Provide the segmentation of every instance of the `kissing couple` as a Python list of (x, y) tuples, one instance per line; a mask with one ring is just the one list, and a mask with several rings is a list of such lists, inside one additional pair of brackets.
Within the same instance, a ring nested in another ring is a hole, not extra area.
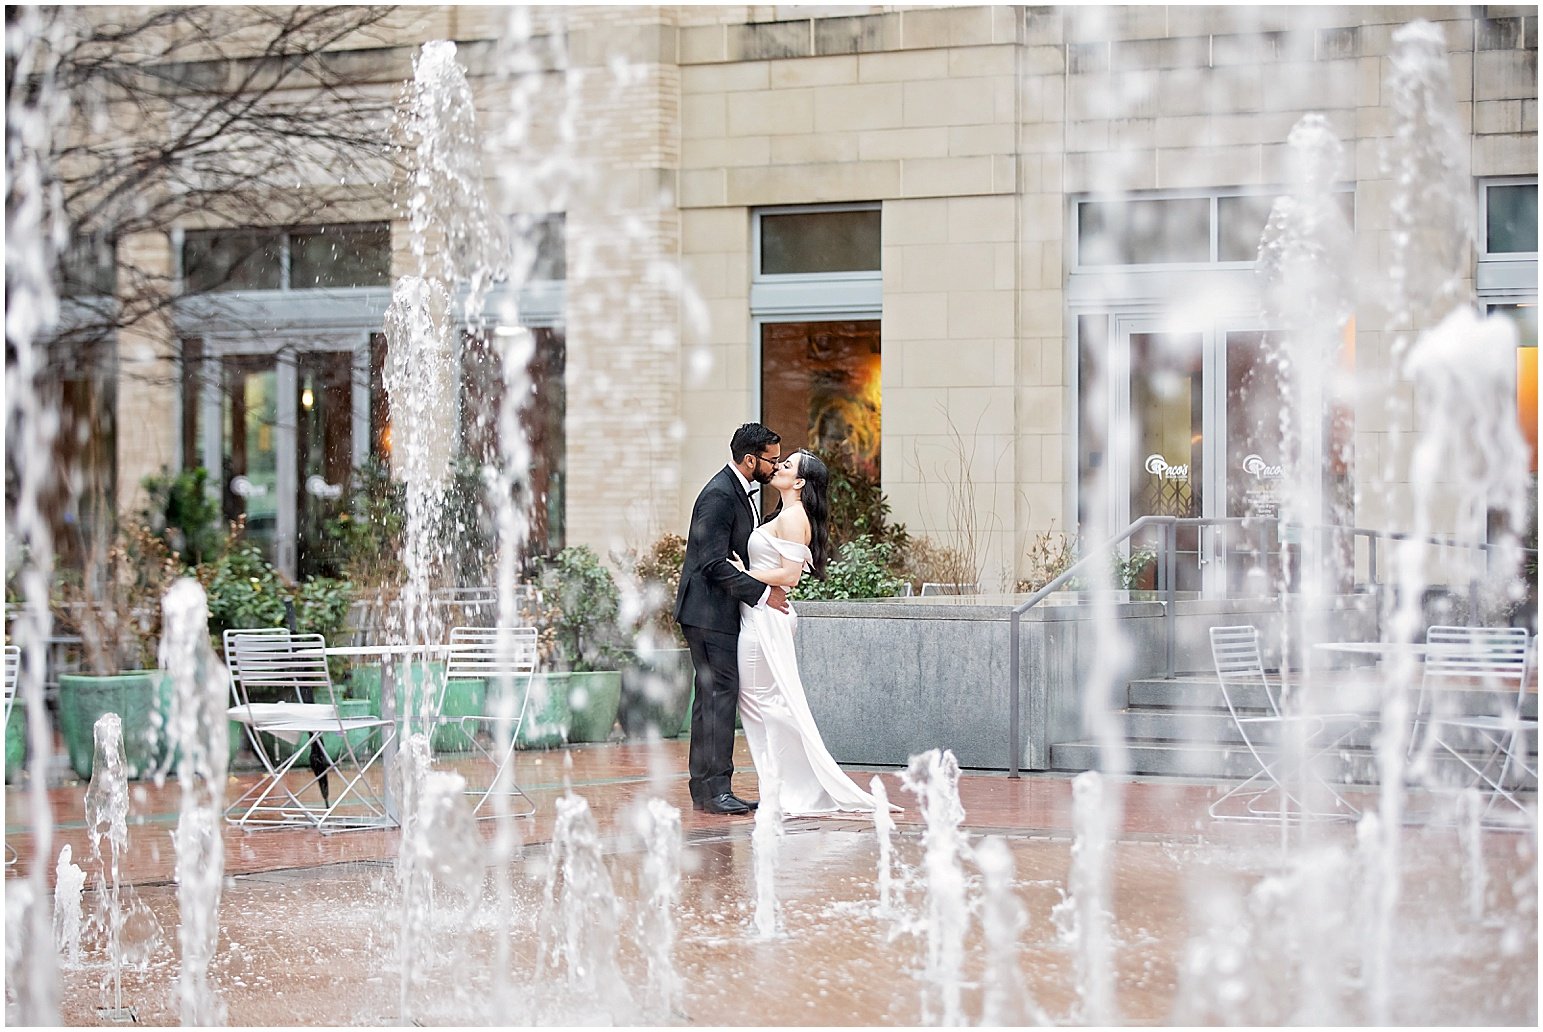
[[(775, 777), (781, 810), (790, 817), (873, 810), (877, 803), (842, 771), (827, 751), (807, 703), (793, 647), (797, 618), (787, 596), (806, 573), (822, 579), (829, 556), (827, 466), (809, 451), (798, 450), (783, 458), (778, 434), (758, 423), (746, 423), (736, 430), (730, 441), (730, 462), (707, 482), (694, 503), (674, 615), (689, 645), (696, 676), (689, 752), (690, 790), (694, 809), (716, 814), (750, 814), (759, 804), (736, 796), (732, 787), (735, 716), (737, 708), (759, 778)], [(766, 484), (780, 497), (776, 511), (762, 524), (755, 493)]]

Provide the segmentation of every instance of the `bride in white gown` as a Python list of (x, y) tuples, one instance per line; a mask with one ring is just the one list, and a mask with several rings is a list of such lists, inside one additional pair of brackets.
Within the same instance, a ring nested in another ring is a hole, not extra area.
[[(786, 615), (768, 607), (742, 605), (738, 653), (740, 681), (739, 711), (754, 765), (761, 779), (774, 772), (782, 811), (791, 816), (874, 810), (875, 800), (840, 769), (825, 747), (806, 700), (794, 649), (797, 614), (790, 609)], [(807, 571), (822, 576), (829, 546), (825, 523), (828, 471), (818, 457), (797, 450), (780, 463), (769, 485), (780, 492), (781, 504), (774, 518), (750, 534), (748, 567), (732, 556), (730, 562), (761, 582), (791, 589)]]

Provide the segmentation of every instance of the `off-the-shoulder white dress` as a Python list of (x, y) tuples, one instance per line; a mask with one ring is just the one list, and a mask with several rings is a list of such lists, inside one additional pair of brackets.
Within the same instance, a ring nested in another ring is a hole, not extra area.
[[(739, 709), (742, 723), (764, 796), (768, 772), (775, 774), (782, 811), (789, 815), (815, 815), (851, 811), (872, 811), (876, 801), (841, 770), (827, 750), (809, 708), (798, 669), (794, 645), (797, 615), (791, 611), (785, 614), (765, 606), (752, 607), (742, 604), (738, 654), (740, 681)], [(779, 538), (760, 527), (749, 536), (749, 569), (776, 569), (784, 556), (808, 564), (813, 558), (806, 545)]]

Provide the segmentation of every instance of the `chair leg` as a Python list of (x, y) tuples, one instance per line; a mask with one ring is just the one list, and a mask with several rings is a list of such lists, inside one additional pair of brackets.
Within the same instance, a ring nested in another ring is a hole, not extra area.
[[(511, 721), (511, 727), (503, 758), (495, 757), (493, 749), (485, 748), (474, 734), (467, 734), (479, 750), (494, 767), (494, 774), (490, 785), (485, 789), (468, 789), (468, 794), (478, 796), (472, 812), (478, 820), (493, 819), (500, 815), (496, 811), (483, 813), (483, 809), (495, 795), (506, 795), (512, 800), (516, 797), (523, 801), (519, 809), (508, 811), (507, 816), (524, 818), (533, 815), (537, 808), (535, 802), (514, 780), (513, 774), (516, 752), (516, 740), (519, 724)], [(476, 722), (498, 723), (500, 718), (484, 716), (467, 716), (462, 719), (463, 725)], [(494, 738), (495, 746), (498, 738), (495, 730)]]
[[(285, 784), (285, 779), (307, 748), (319, 748), (320, 732), (310, 732), (303, 743), (299, 743), (289, 757), (276, 767), (259, 745), (258, 754), (265, 767), (265, 774), (256, 784), (226, 808), (226, 820), (240, 827), (278, 827), (315, 826), (314, 809), (303, 802), (294, 791)], [(289, 804), (279, 803), (268, 805), (267, 801), (277, 790), (289, 799)], [(269, 818), (261, 815), (270, 811), (280, 816)], [(237, 816), (233, 816), (244, 803), (246, 808)], [(302, 793), (315, 779), (299, 788)]]
[[(334, 764), (328, 768), (337, 774), (341, 782), (336, 797), (320, 816), (317, 828), (325, 833), (395, 826), (395, 822), (386, 811), (384, 802), (366, 793), (368, 772), (378, 761), (392, 740), (395, 733), (394, 727), (382, 727), (381, 745), (362, 764), (344, 736), (344, 749), (353, 761), (354, 773), (350, 776), (345, 774)], [(339, 813), (339, 807), (351, 796), (365, 807), (366, 814)]]
[[(1245, 737), (1245, 744), (1260, 769), (1212, 803), (1207, 810), (1213, 819), (1298, 822), (1313, 820), (1352, 820), (1361, 816), (1361, 811), (1347, 800), (1325, 779), (1313, 769), (1314, 762), (1340, 745), (1355, 729), (1350, 727), (1329, 742), (1308, 742), (1305, 747), (1313, 750), (1297, 764), (1287, 767), (1285, 758), (1269, 760)], [(1337, 809), (1330, 811), (1313, 809), (1297, 790), (1291, 787), (1299, 781), (1305, 786), (1317, 785), (1331, 796)], [(1222, 812), (1223, 804), (1234, 798), (1244, 801), (1243, 814)], [(1261, 798), (1272, 793), (1278, 796), (1277, 802), (1269, 809), (1256, 805)], [(1250, 791), (1248, 787), (1261, 780), (1269, 783)]]

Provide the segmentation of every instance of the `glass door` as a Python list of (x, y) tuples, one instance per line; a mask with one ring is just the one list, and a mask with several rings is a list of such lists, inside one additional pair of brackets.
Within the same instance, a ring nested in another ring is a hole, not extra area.
[[(1122, 361), (1114, 367), (1123, 373), (1115, 378), (1115, 389), (1126, 396), (1110, 410), (1129, 414), (1125, 454), (1113, 468), (1125, 472), (1125, 488), (1115, 494), (1127, 502), (1124, 524), (1144, 516), (1200, 517), (1207, 513), (1209, 458), (1208, 338), (1204, 331), (1165, 329), (1149, 320), (1121, 319), (1116, 322)], [(1206, 534), (1198, 527), (1181, 527), (1177, 536), (1177, 589), (1183, 591), (1203, 591), (1207, 577)], [(1160, 536), (1152, 531), (1132, 540), (1132, 546), (1154, 547)], [(1130, 587), (1150, 587), (1156, 584), (1136, 581)], [(1111, 443), (1122, 435), (1111, 434)]]
[[(812, 322), (763, 322), (760, 327), (760, 420), (781, 435), (783, 455), (805, 447), (835, 457), (851, 476), (878, 483), (880, 476), (882, 414), (881, 379), (882, 353), (880, 320), (856, 319)], [(761, 492), (762, 504), (769, 512), (777, 504), (770, 491)]]
[(277, 360), (271, 356), (233, 356), (223, 359), (221, 382), (222, 453), (221, 458), (223, 509), (227, 522), (244, 517), (246, 539), (260, 547), (266, 557), (273, 559), (280, 534), (280, 501), (279, 486), (281, 401), (279, 396)]
[[(1109, 318), (1107, 406), (1111, 417), (1105, 430), (1113, 491), (1112, 534), (1145, 515), (1197, 518), (1279, 516), (1288, 465), (1285, 443), (1293, 438), (1278, 336), (1265, 330), (1211, 324), (1175, 327), (1153, 317), (1117, 315)], [(1214, 596), (1275, 593), (1282, 585), (1279, 537), (1269, 528), (1186, 527), (1176, 533), (1176, 588)], [(1156, 547), (1160, 536), (1155, 531), (1133, 541), (1133, 546)], [(1154, 586), (1150, 578), (1130, 585), (1137, 588)]]
[[(1287, 397), (1280, 335), (1261, 330), (1223, 330), (1221, 334), (1225, 372), (1225, 513), (1227, 517), (1280, 517), (1289, 461), (1285, 444), (1294, 434)], [(1250, 531), (1226, 530), (1217, 536), (1229, 595), (1275, 594), (1284, 587), (1279, 535), (1270, 527)]]
[[(280, 350), (262, 354), (225, 353), (203, 356), (202, 368), (214, 371), (196, 390), (199, 419), (189, 435), (206, 468), (218, 470), (224, 519), (244, 518), (246, 538), (286, 575), (296, 577), (336, 573), (336, 558), (329, 549), (325, 527), (347, 504), (354, 469), (364, 464), (370, 454), (372, 417), (370, 351), (362, 337), (357, 347), (324, 346), (306, 350)], [(205, 427), (219, 428), (216, 434), (204, 432)]]
[(302, 578), (315, 575), (340, 576), (339, 558), (326, 533), (326, 526), (346, 509), (352, 470), (355, 464), (355, 361), (352, 352), (309, 352), (298, 356), (295, 407), (296, 482), (293, 495), (297, 532), (296, 574)]

